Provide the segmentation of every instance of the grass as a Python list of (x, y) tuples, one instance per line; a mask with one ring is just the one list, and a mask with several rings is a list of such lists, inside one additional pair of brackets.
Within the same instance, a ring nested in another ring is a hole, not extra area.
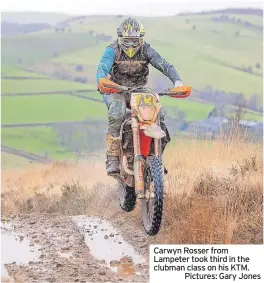
[[(164, 108), (168, 113), (169, 115), (173, 114), (173, 110), (174, 108), (185, 112), (186, 116), (186, 120), (191, 121), (193, 121), (207, 118), (208, 114), (212, 110), (213, 106), (209, 104), (205, 104), (197, 102), (184, 99), (184, 100), (179, 99), (175, 99), (166, 97), (162, 97), (161, 99), (161, 103)], [(103, 100), (103, 99), (99, 92), (95, 91), (96, 92), (91, 92), (83, 93), (81, 94), (88, 97), (95, 98)]]
[(105, 105), (95, 102), (81, 99), (65, 95), (58, 95), (54, 94), (54, 95), (11, 97), (2, 97), (2, 124), (23, 123), (39, 123), (50, 122), (73, 121), (82, 121), (89, 117), (95, 118), (106, 117), (106, 109)]
[(263, 122), (263, 115), (259, 114), (260, 113), (248, 111), (247, 114), (246, 112), (242, 119), (244, 120), (253, 121), (259, 122)]
[(45, 76), (37, 73), (24, 71), (24, 70), (18, 67), (11, 66), (2, 64), (1, 67), (1, 76), (16, 77), (27, 77), (42, 78), (47, 76)]
[[(164, 156), (164, 161), (169, 171), (165, 179), (165, 186), (168, 193), (165, 203), (161, 232), (146, 243), (153, 244), (263, 244), (262, 186), (263, 187), (262, 145), (248, 144), (241, 140), (223, 140), (207, 141), (195, 140), (178, 140), (178, 144), (168, 147)], [(121, 212), (117, 205), (118, 202), (114, 180), (106, 176), (103, 161), (94, 163), (79, 162), (75, 163), (70, 162), (58, 163), (17, 171), (4, 171), (2, 177), (3, 188), (2, 197), (2, 211), (3, 215), (10, 213), (58, 213), (62, 215), (76, 215), (80, 214), (99, 215), (110, 220), (114, 217), (128, 221), (128, 215)], [(129, 215), (130, 226), (125, 233), (129, 235), (135, 229), (142, 229), (142, 225), (139, 206)], [(20, 188), (13, 186), (19, 180)], [(87, 174), (88, 170), (93, 170), (93, 175)]]
[(262, 166), (263, 158), (261, 145), (254, 145), (234, 140), (230, 142), (219, 140), (211, 142), (194, 140), (186, 142), (180, 142), (166, 153), (165, 159), (168, 165), (169, 174), (167, 180), (167, 189), (170, 196), (166, 206), (167, 219), (165, 220), (163, 234), (157, 237), (157, 243), (218, 243), (227, 244), (238, 243), (242, 244), (253, 243), (262, 243), (262, 214), (261, 210), (262, 204), (263, 170)]
[(1, 167), (3, 171), (3, 169), (14, 168), (24, 168), (36, 166), (36, 164), (32, 163), (30, 163), (30, 160), (14, 155), (3, 152), (1, 152)]
[[(2, 128), (2, 135), (1, 144), (17, 149), (44, 156), (46, 156), (50, 159), (57, 159), (57, 160), (70, 158), (74, 156), (70, 148), (65, 147), (61, 144), (59, 139), (56, 134), (51, 127), (40, 127), (36, 128), (24, 128), (12, 129)], [(15, 167), (14, 160), (6, 158), (6, 162)]]
[(83, 64), (84, 62), (94, 66), (94, 73), (96, 70), (95, 68), (97, 63), (98, 65), (104, 51), (108, 44), (109, 43), (99, 43), (101, 44), (89, 46), (82, 49), (73, 51), (74, 52), (64, 54), (55, 58), (51, 59), (52, 62), (59, 62), (65, 64)]
[(57, 34), (54, 29), (53, 31), (46, 33), (37, 33), (25, 35), (13, 36), (6, 36), (2, 37), (2, 62), (5, 64), (10, 64), (14, 65), (18, 64), (19, 60), (24, 64), (31, 64), (40, 61), (49, 59), (62, 53), (72, 52), (78, 49), (81, 49), (91, 45), (95, 44), (96, 41), (94, 37), (87, 34), (81, 33), (62, 33)]
[[(239, 40), (238, 44), (230, 52), (230, 49), (225, 49), (221, 46), (216, 46), (206, 45), (203, 41), (199, 43), (199, 35), (189, 33), (188, 36), (180, 33), (179, 35), (182, 39), (177, 43), (168, 41), (168, 38), (156, 40), (149, 40), (151, 46), (157, 50), (165, 59), (174, 65), (183, 81), (197, 89), (203, 89), (208, 85), (212, 85), (214, 90), (218, 89), (230, 92), (243, 92), (248, 98), (254, 93), (262, 94), (262, 78), (258, 76), (237, 70), (233, 67), (247, 67), (252, 64), (254, 67), (257, 62), (261, 62), (261, 52), (253, 50), (250, 51), (241, 49), (237, 46), (243, 46), (244, 42)], [(61, 56), (52, 60), (66, 64), (81, 64), (83, 61), (88, 62), (91, 70), (87, 77), (93, 77), (96, 69), (96, 65), (100, 62), (101, 57), (108, 44), (99, 44), (101, 45), (88, 47), (85, 49)], [(214, 42), (233, 41), (229, 38), (214, 38), (214, 34), (208, 34), (208, 38)], [(258, 46), (262, 43), (257, 41), (253, 46)], [(154, 70), (154, 74), (158, 72)], [(236, 51), (236, 56), (233, 55)], [(151, 76), (149, 81), (152, 81)], [(235, 56), (236, 60), (233, 59)]]
[(167, 107), (168, 114), (173, 114), (170, 112), (173, 112), (173, 108), (177, 107), (177, 109), (178, 109), (185, 112), (187, 121), (192, 121), (205, 119), (207, 118), (209, 113), (212, 109), (213, 107), (212, 105), (204, 104), (201, 103), (188, 100), (175, 99), (171, 98), (163, 97), (165, 98), (161, 98), (161, 102), (165, 109), (165, 111)]
[(84, 89), (92, 89), (96, 88), (93, 85), (67, 81), (63, 80), (15, 80), (3, 79), (2, 82), (2, 93), (6, 93), (10, 94), (15, 93), (35, 93), (42, 92), (63, 91), (70, 91)]
[[(190, 84), (197, 89), (202, 89), (208, 85), (212, 85), (214, 89), (224, 90), (228, 92), (243, 92), (248, 98), (254, 93), (262, 94), (262, 78), (254, 74), (251, 74), (235, 69), (245, 67), (252, 66), (254, 72), (262, 74), (262, 65), (260, 70), (255, 68), (257, 62), (262, 62), (262, 52), (263, 46), (261, 34), (257, 34), (253, 31), (235, 24), (217, 22), (211, 21), (211, 16), (205, 15), (197, 16), (171, 17), (155, 19), (149, 18), (142, 18), (146, 31), (146, 41), (150, 43), (156, 50), (170, 62), (174, 64), (184, 82)], [(108, 43), (101, 43), (97, 46), (93, 46), (54, 58), (53, 60), (65, 64), (72, 63), (81, 64), (83, 60), (96, 68)], [(72, 28), (77, 31), (82, 30), (93, 30), (97, 32), (104, 32), (115, 37), (116, 27), (121, 20), (120, 18), (112, 17), (112, 21), (108, 18), (99, 17), (95, 18), (87, 18), (81, 25), (79, 22), (71, 23)], [(234, 35), (238, 28), (241, 36)], [(196, 25), (196, 30), (192, 30), (192, 25)], [(185, 22), (189, 17), (190, 23)]]

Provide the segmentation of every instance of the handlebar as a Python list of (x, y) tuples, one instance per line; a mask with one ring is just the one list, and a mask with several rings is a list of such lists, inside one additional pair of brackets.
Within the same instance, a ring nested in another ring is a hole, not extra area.
[[(152, 93), (156, 94), (152, 89), (144, 87), (128, 87), (119, 85), (115, 83), (108, 79), (103, 78), (99, 80), (99, 87), (98, 85), (99, 90), (103, 93), (119, 93), (123, 91), (127, 91), (131, 92), (139, 90), (147, 90)], [(159, 93), (156, 93), (160, 96), (167, 96), (175, 98), (183, 98), (187, 97), (191, 94), (192, 88), (189, 86), (180, 86), (176, 88), (168, 89), (167, 91), (163, 91)]]

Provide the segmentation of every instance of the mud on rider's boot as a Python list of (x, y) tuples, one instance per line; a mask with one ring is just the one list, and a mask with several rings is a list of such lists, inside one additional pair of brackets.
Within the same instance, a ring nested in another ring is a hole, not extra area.
[(121, 144), (120, 137), (115, 137), (111, 135), (108, 133), (106, 136), (107, 151), (106, 154), (107, 158), (106, 163), (106, 168), (107, 174), (111, 176), (120, 174), (120, 158), (119, 160), (120, 152), (120, 148)]

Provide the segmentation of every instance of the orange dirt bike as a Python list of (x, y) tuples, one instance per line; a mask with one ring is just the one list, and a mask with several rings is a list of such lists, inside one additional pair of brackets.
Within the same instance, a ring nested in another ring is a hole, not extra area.
[(135, 208), (137, 197), (140, 201), (140, 205), (142, 220), (146, 233), (151, 236), (156, 235), (159, 231), (162, 219), (164, 190), (164, 169), (162, 161), (162, 151), (161, 140), (167, 135), (162, 129), (158, 114), (159, 114), (161, 107), (159, 96), (165, 95), (174, 98), (184, 98), (190, 95), (192, 88), (185, 86), (170, 89), (163, 93), (155, 93), (151, 89), (143, 87), (130, 88), (116, 84), (108, 79), (101, 79), (99, 83), (99, 90), (103, 93), (130, 93), (131, 97), (126, 114), (123, 120), (120, 132), (121, 143), (120, 162), (120, 174), (114, 177), (119, 181), (119, 200), (121, 208), (127, 212), (131, 211)]

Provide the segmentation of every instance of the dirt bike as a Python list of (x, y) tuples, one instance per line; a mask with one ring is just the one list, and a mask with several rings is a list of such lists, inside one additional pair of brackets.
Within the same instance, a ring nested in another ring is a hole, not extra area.
[(119, 184), (118, 188), (120, 206), (124, 211), (129, 212), (135, 208), (137, 199), (140, 199), (140, 205), (141, 215), (144, 227), (147, 234), (152, 236), (158, 233), (161, 225), (163, 209), (164, 189), (164, 169), (162, 159), (162, 153), (161, 140), (167, 135), (161, 127), (160, 119), (158, 118), (161, 107), (159, 96), (165, 95), (174, 98), (184, 98), (190, 95), (192, 88), (188, 86), (184, 86), (173, 88), (158, 94), (149, 88), (141, 87), (130, 88), (119, 85), (106, 78), (99, 81), (99, 90), (103, 93), (116, 93), (129, 92), (131, 96), (130, 104), (123, 120), (120, 132), (121, 143), (120, 164), (120, 174), (114, 177), (117, 179)]

